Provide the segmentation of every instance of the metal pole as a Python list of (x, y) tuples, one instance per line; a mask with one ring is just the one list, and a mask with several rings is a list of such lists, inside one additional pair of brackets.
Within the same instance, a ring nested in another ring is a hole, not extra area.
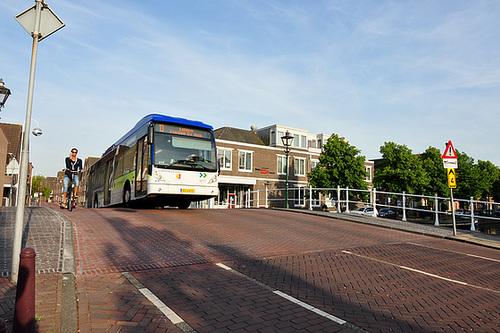
[(288, 166), (289, 162), (289, 151), (288, 146), (286, 150), (285, 149), (286, 157), (286, 208), (289, 209), (289, 197), (288, 188), (289, 168)]
[(35, 74), (37, 51), (39, 36), (39, 31), (41, 11), (41, 6), (42, 0), (36, 0), (35, 30), (33, 33), (32, 55), (31, 60), (29, 84), (26, 115), (20, 164), (20, 170), (18, 182), (18, 190), (16, 216), (15, 224), (12, 259), (11, 282), (17, 283), (22, 239), (22, 231), (24, 223), (24, 214), (26, 190), (26, 186), (28, 175), (29, 153), (29, 138), (31, 119)]
[(337, 213), (341, 213), (341, 196), (340, 185), (338, 185), (337, 188)]
[(438, 206), (438, 196), (436, 192), (435, 197), (435, 224), (433, 225), (438, 226), (439, 226), (439, 220), (438, 213), (439, 215), (438, 211), (439, 213)]
[(452, 213), (453, 231), (453, 236), (455, 236), (457, 235), (456, 230), (456, 225), (455, 212), (454, 201), (453, 194), (453, 190), (454, 189), (450, 188), (451, 199)]
[(266, 184), (265, 193), (265, 208), (268, 208), (268, 188)]
[[(471, 203), (470, 207), (471, 213), (471, 225), (476, 225), (475, 224), (474, 209), (474, 204), (473, 197), (471, 197)], [(471, 227), (472, 230), (472, 226)]]
[(349, 189), (350, 188), (346, 187), (346, 208), (345, 212), (348, 213), (349, 213)]
[(402, 198), (403, 201), (402, 203), (403, 209), (403, 214), (402, 221), (407, 221), (406, 216), (406, 202), (405, 191), (404, 190), (402, 196), (403, 200)]
[(313, 201), (312, 197), (313, 199), (312, 192), (312, 186), (310, 186), (309, 197), (309, 210), (312, 211), (313, 209), (312, 204), (313, 206), (312, 199)]
[(474, 216), (473, 205), (473, 197), (470, 197), (470, 202), (471, 218), (471, 226), (470, 230), (472, 231), (476, 231), (475, 226)]

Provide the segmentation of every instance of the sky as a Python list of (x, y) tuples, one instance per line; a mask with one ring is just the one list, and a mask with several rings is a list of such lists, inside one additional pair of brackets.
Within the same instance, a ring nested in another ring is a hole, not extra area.
[[(389, 141), (404, 145), (419, 154), (432, 146), (444, 151), (446, 141), (452, 140), (455, 149), (477, 160), (490, 161), (500, 167), (500, 128), (497, 122), (500, 108), (500, 2), (496, 0), (394, 0), (310, 0), (153, 0), (145, 1), (117, 0), (92, 0), (82, 1), (46, 0), (47, 5), (66, 23), (65, 27), (39, 42), (38, 47), (32, 115), (31, 129), (39, 124), (44, 134), (38, 137), (30, 136), (30, 159), (34, 166), (34, 175), (54, 176), (64, 168), (64, 159), (73, 147), (79, 148), (79, 158), (98, 157), (146, 114), (156, 113), (202, 121), (218, 128), (227, 126), (249, 130), (252, 125), (262, 127), (277, 124), (306, 130), (314, 134), (337, 134), (348, 139), (367, 159), (380, 158), (380, 147)], [(0, 122), (22, 124), (26, 116), (32, 38), (13, 17), (35, 4), (26, 0), (1, 0), (0, 5), (0, 76), (12, 93), (0, 115)]]

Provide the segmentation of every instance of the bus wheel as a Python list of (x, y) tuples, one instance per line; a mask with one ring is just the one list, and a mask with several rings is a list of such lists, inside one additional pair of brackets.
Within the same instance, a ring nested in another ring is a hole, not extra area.
[(125, 207), (129, 208), (131, 204), (131, 193), (130, 186), (127, 184), (125, 187), (123, 198), (123, 203), (124, 207)]
[(190, 207), (191, 201), (189, 200), (183, 200), (178, 203), (178, 209), (188, 209), (189, 205)]

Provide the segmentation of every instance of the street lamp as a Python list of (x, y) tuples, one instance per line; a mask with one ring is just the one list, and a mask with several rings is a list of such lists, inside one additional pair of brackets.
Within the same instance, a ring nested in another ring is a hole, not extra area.
[(57, 16), (43, 0), (35, 0), (35, 5), (18, 14), (15, 18), (30, 35), (33, 38), (30, 68), (26, 116), (20, 160), (20, 172), (18, 180), (18, 196), (16, 212), (12, 257), (11, 282), (17, 283), (20, 259), (23, 231), (26, 188), (26, 182), (28, 175), (29, 151), (29, 136), (31, 121), (34, 87), (34, 83), (37, 53), (39, 41), (47, 37), (65, 26), (64, 22)]
[(10, 89), (4, 86), (4, 83), (2, 79), (0, 79), (0, 109), (2, 109), (4, 107), (7, 100), (11, 93)]
[(285, 147), (286, 161), (286, 207), (288, 210), (289, 206), (289, 198), (288, 187), (289, 169), (288, 165), (289, 155), (290, 149), (289, 148), (291, 145), (294, 137), (290, 134), (288, 130), (287, 130), (285, 134), (285, 136), (281, 137), (282, 142)]

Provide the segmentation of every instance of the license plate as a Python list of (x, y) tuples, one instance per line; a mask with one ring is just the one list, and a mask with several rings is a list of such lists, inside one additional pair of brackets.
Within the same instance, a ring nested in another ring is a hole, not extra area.
[(195, 190), (193, 189), (181, 189), (181, 193), (195, 193)]

